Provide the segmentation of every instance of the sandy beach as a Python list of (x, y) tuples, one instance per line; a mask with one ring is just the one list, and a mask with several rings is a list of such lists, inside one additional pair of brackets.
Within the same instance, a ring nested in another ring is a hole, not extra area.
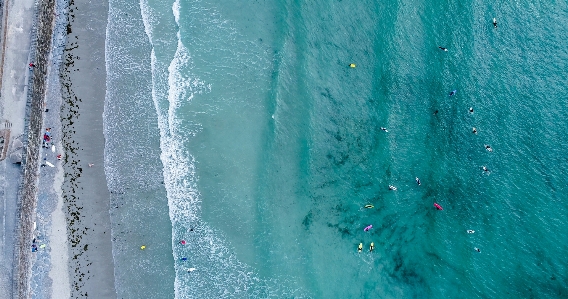
[[(66, 1), (4, 1), (2, 18), (2, 70), (0, 106), (2, 118), (3, 153), (0, 168), (1, 193), (3, 198), (0, 261), (0, 298), (64, 298), (75, 297), (116, 298), (114, 283), (114, 266), (110, 236), (109, 195), (104, 172), (104, 142), (102, 120), (105, 92), (105, 64), (104, 55), (107, 1), (74, 1), (68, 9)], [(45, 128), (51, 128), (52, 142), (46, 149), (40, 145)], [(38, 246), (39, 251), (31, 252), (32, 245)], [(17, 157), (21, 157), (21, 164), (14, 164)], [(27, 66), (32, 61), (35, 67)]]
[(63, 205), (67, 222), (67, 230), (69, 245), (69, 272), (71, 284), (71, 297), (116, 298), (116, 292), (114, 286), (114, 264), (112, 254), (109, 208), (109, 195), (104, 172), (104, 143), (102, 114), (104, 105), (106, 72), (105, 67), (105, 40), (108, 5), (106, 1), (97, 1), (75, 0), (69, 8), (69, 26), (67, 30), (67, 43), (64, 54), (64, 60), (61, 70), (62, 92), (63, 99), (61, 110), (64, 162), (63, 166), (65, 177), (62, 187)]

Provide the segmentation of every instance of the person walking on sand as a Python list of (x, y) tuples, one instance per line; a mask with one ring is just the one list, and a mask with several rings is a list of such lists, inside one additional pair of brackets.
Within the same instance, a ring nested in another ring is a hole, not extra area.
[(89, 168), (90, 167), (94, 166), (94, 164), (92, 163), (88, 163)]

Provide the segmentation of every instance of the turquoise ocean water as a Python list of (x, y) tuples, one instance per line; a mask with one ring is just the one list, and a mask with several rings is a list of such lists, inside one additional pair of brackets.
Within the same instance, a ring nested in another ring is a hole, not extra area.
[[(567, 113), (568, 7), (566, 1), (328, 1), (110, 0), (106, 52), (108, 77), (105, 116), (107, 182), (112, 193), (113, 246), (119, 298), (453, 298), (565, 298), (568, 294), (567, 170)], [(443, 212), (433, 208), (434, 201), (444, 207)], [(364, 243), (364, 252), (357, 253), (358, 243)], [(494, 152), (485, 151), (484, 144), (490, 144)], [(367, 251), (372, 241), (376, 250)]]

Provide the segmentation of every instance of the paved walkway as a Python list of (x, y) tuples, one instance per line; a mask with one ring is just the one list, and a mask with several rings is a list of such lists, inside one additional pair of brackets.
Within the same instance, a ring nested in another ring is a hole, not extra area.
[[(34, 12), (34, 0), (5, 0), (2, 23), (2, 47), (0, 57), (0, 129), (10, 129), (10, 142), (24, 133), (26, 104), (27, 98), (27, 84), (30, 73), (28, 66), (30, 50), (31, 34)], [(0, 162), (0, 280), (0, 298), (12, 298), (12, 285), (13, 274), (14, 236), (16, 217), (18, 189), (21, 181), (21, 167), (16, 164), (12, 164), (8, 158)]]

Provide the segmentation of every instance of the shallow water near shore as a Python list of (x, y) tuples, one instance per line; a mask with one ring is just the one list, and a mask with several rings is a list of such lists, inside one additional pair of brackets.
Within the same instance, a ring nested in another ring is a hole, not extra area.
[[(453, 4), (437, 1), (426, 4), (403, 1), (389, 3), (336, 1), (312, 1), (300, 5), (292, 1), (140, 1), (140, 5), (117, 0), (111, 0), (107, 36), (107, 108), (105, 112), (107, 178), (116, 208), (112, 213), (118, 293), (127, 297), (150, 290), (180, 298), (367, 298), (511, 298), (536, 297), (559, 298), (568, 295), (568, 273), (563, 258), (568, 251), (567, 205), (563, 200), (568, 190), (564, 182), (568, 108), (564, 90), (568, 40), (563, 26), (568, 20), (565, 8), (551, 3)], [(137, 267), (158, 274), (160, 279), (127, 275)], [(358, 243), (364, 243), (364, 252), (356, 253)], [(437, 202), (445, 209), (437, 212), (432, 203)], [(362, 229), (371, 223), (374, 227), (367, 233)], [(485, 151), (484, 144), (490, 144), (494, 152)], [(376, 245), (373, 253), (368, 251), (371, 241)], [(149, 250), (138, 250), (143, 241)], [(496, 16), (498, 29), (490, 23)], [(189, 245), (177, 244), (183, 238)]]

